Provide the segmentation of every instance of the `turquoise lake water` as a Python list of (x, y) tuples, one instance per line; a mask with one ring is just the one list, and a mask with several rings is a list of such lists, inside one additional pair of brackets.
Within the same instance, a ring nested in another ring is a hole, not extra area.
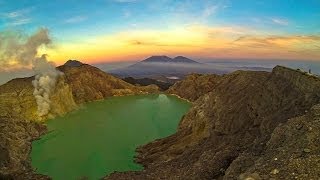
[(134, 163), (135, 149), (139, 146), (147, 143), (159, 138), (162, 138), (175, 133), (179, 122), (184, 114), (189, 110), (191, 104), (176, 97), (162, 94), (157, 94), (153, 95), (148, 95), (112, 97), (105, 100), (87, 104), (83, 107), (62, 117), (55, 118), (47, 122), (49, 132), (38, 140), (33, 142), (31, 155), (32, 165), (38, 173), (48, 175), (54, 179), (61, 180), (65, 179), (68, 180), (85, 178), (90, 179), (98, 179), (115, 171), (141, 170), (143, 168), (138, 164)]

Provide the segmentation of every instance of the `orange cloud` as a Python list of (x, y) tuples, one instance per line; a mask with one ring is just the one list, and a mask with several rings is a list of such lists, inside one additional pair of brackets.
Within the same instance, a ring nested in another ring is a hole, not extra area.
[(265, 48), (277, 46), (278, 47), (288, 47), (306, 43), (309, 44), (320, 44), (320, 35), (318, 36), (314, 35), (306, 36), (295, 35), (297, 36), (277, 36), (259, 37), (241, 36), (233, 42), (233, 44), (238, 45), (248, 45), (252, 47), (261, 47)]
[(56, 49), (49, 50), (50, 58), (55, 60), (59, 64), (63, 63), (66, 59), (74, 59), (87, 60), (88, 64), (101, 61), (136, 60), (152, 55), (175, 55), (179, 54), (207, 58), (262, 58), (302, 59), (320, 60), (320, 35), (308, 35), (306, 36), (298, 35), (278, 36), (280, 35), (264, 36), (265, 33), (242, 27), (212, 27), (197, 25), (163, 30), (130, 30), (104, 36), (99, 36), (89, 39), (85, 39), (83, 43), (63, 43), (58, 45)]

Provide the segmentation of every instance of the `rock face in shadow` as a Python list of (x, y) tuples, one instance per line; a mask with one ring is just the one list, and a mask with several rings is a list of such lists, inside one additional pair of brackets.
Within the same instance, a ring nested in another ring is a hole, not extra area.
[[(212, 82), (206, 77), (204, 82), (196, 82), (199, 84), (211, 82), (215, 86), (207, 93), (192, 96), (197, 93), (197, 89), (189, 85), (190, 78), (169, 90), (169, 91), (190, 100), (196, 99), (192, 108), (181, 121), (177, 133), (164, 139), (160, 139), (138, 148), (136, 161), (145, 167), (144, 171), (136, 172), (114, 173), (105, 179), (244, 179), (251, 177), (258, 179), (275, 179), (300, 177), (304, 179), (316, 179), (319, 175), (319, 144), (316, 137), (319, 137), (319, 131), (307, 132), (308, 126), (316, 130), (320, 127), (316, 124), (318, 117), (319, 109), (317, 105), (320, 101), (320, 79), (301, 72), (283, 67), (277, 65), (271, 73), (267, 72), (239, 71), (219, 77), (212, 76)], [(297, 132), (292, 127), (296, 125), (295, 121), (299, 121), (304, 130)], [(314, 106), (311, 114), (304, 114)], [(189, 88), (195, 93), (184, 93)], [(298, 140), (299, 145), (293, 144)], [(297, 155), (290, 153), (294, 151)], [(273, 163), (275, 157), (277, 162)]]
[(160, 90), (164, 91), (170, 89), (168, 88), (174, 84), (172, 83), (164, 82), (149, 78), (144, 78), (138, 79), (138, 78), (136, 79), (132, 77), (125, 77), (127, 78), (123, 78), (123, 80), (131, 84), (141, 86), (155, 85), (159, 87)]
[(312, 107), (305, 115), (296, 117), (288, 120), (286, 123), (280, 124), (275, 128), (272, 134), (260, 156), (258, 156), (249, 149), (240, 154), (231, 164), (225, 173), (224, 179), (232, 179), (235, 177), (239, 176), (239, 179), (245, 179), (251, 177), (257, 179), (317, 179), (320, 175), (320, 151), (319, 147), (320, 127), (320, 104), (319, 104)]
[(180, 81), (176, 83), (167, 90), (167, 93), (172, 94), (174, 94), (184, 98), (192, 102), (196, 100), (201, 96), (213, 90), (215, 87), (219, 82), (222, 76), (217, 75), (213, 74), (211, 75), (191, 74), (186, 77), (183, 81)]
[(50, 113), (45, 117), (39, 117), (37, 114), (37, 106), (36, 101), (33, 95), (34, 88), (32, 84), (34, 77), (15, 79), (8, 82), (0, 87), (0, 179), (45, 179), (49, 177), (34, 174), (31, 167), (29, 156), (31, 149), (31, 144), (32, 140), (39, 138), (42, 134), (46, 132), (46, 127), (40, 122), (50, 118), (63, 115), (75, 109), (82, 104), (88, 102), (102, 99), (109, 96), (116, 96), (138, 94), (143, 94), (157, 92), (158, 88), (155, 86), (137, 87), (105, 73), (97, 68), (84, 64), (70, 62), (65, 65), (57, 68), (65, 74), (59, 78), (53, 92), (50, 97), (51, 105)]
[(29, 155), (31, 151), (31, 142), (46, 132), (46, 128), (44, 125), (34, 122), (27, 122), (23, 120), (12, 119), (0, 117), (0, 175), (0, 179), (13, 179), (11, 180), (20, 179), (50, 179), (47, 177), (42, 175), (38, 175), (33, 172), (30, 162)]

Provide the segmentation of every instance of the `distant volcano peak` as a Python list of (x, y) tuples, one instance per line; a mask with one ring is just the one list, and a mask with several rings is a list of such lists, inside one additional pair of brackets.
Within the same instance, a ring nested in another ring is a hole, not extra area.
[(199, 63), (195, 61), (183, 56), (178, 56), (174, 58), (173, 59), (167, 56), (163, 55), (161, 56), (152, 56), (140, 62), (150, 63), (149, 62), (166, 63), (197, 63), (197, 64)]
[(174, 58), (173, 61), (173, 62), (178, 63), (200, 63), (198, 62), (183, 56), (178, 56)]
[(177, 56), (173, 59), (185, 58), (187, 57), (181, 56)]
[(164, 56), (152, 56), (142, 61), (143, 62), (171, 62), (172, 60), (170, 57), (166, 56), (162, 55)]

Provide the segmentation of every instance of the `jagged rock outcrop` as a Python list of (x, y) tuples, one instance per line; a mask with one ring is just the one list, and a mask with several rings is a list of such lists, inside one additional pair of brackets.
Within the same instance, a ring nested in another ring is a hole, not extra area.
[[(249, 177), (267, 179), (272, 178), (279, 179), (287, 175), (284, 169), (297, 174), (293, 176), (304, 177), (301, 173), (307, 173), (306, 179), (315, 178), (319, 171), (308, 174), (309, 170), (303, 170), (295, 171), (297, 167), (304, 169), (311, 165), (314, 170), (318, 168), (319, 152), (319, 146), (316, 139), (317, 132), (310, 136), (306, 131), (300, 132), (300, 139), (307, 137), (308, 141), (313, 142), (307, 145), (306, 141), (302, 144), (299, 150), (303, 147), (312, 153), (304, 153), (305, 159), (290, 160), (290, 151), (281, 152), (279, 162), (285, 160), (284, 167), (274, 166), (269, 161), (273, 153), (279, 153), (277, 149), (286, 149), (289, 144), (294, 142), (298, 135), (293, 131), (281, 132), (291, 128), (292, 118), (301, 116), (313, 106), (320, 102), (320, 79), (301, 72), (283, 67), (277, 65), (271, 73), (267, 72), (239, 71), (217, 78), (211, 91), (202, 95), (195, 101), (193, 106), (180, 123), (177, 133), (164, 139), (160, 139), (138, 148), (138, 155), (136, 161), (144, 165), (145, 170), (138, 172), (114, 173), (105, 179), (227, 179), (236, 179)], [(180, 96), (192, 100), (188, 94), (184, 97), (184, 92), (188, 88), (181, 85), (179, 89), (175, 86), (175, 92), (180, 92)], [(268, 168), (264, 169), (264, 162)], [(288, 139), (278, 138), (284, 136)], [(269, 170), (273, 168), (270, 176)], [(281, 175), (278, 171), (283, 171)]]

